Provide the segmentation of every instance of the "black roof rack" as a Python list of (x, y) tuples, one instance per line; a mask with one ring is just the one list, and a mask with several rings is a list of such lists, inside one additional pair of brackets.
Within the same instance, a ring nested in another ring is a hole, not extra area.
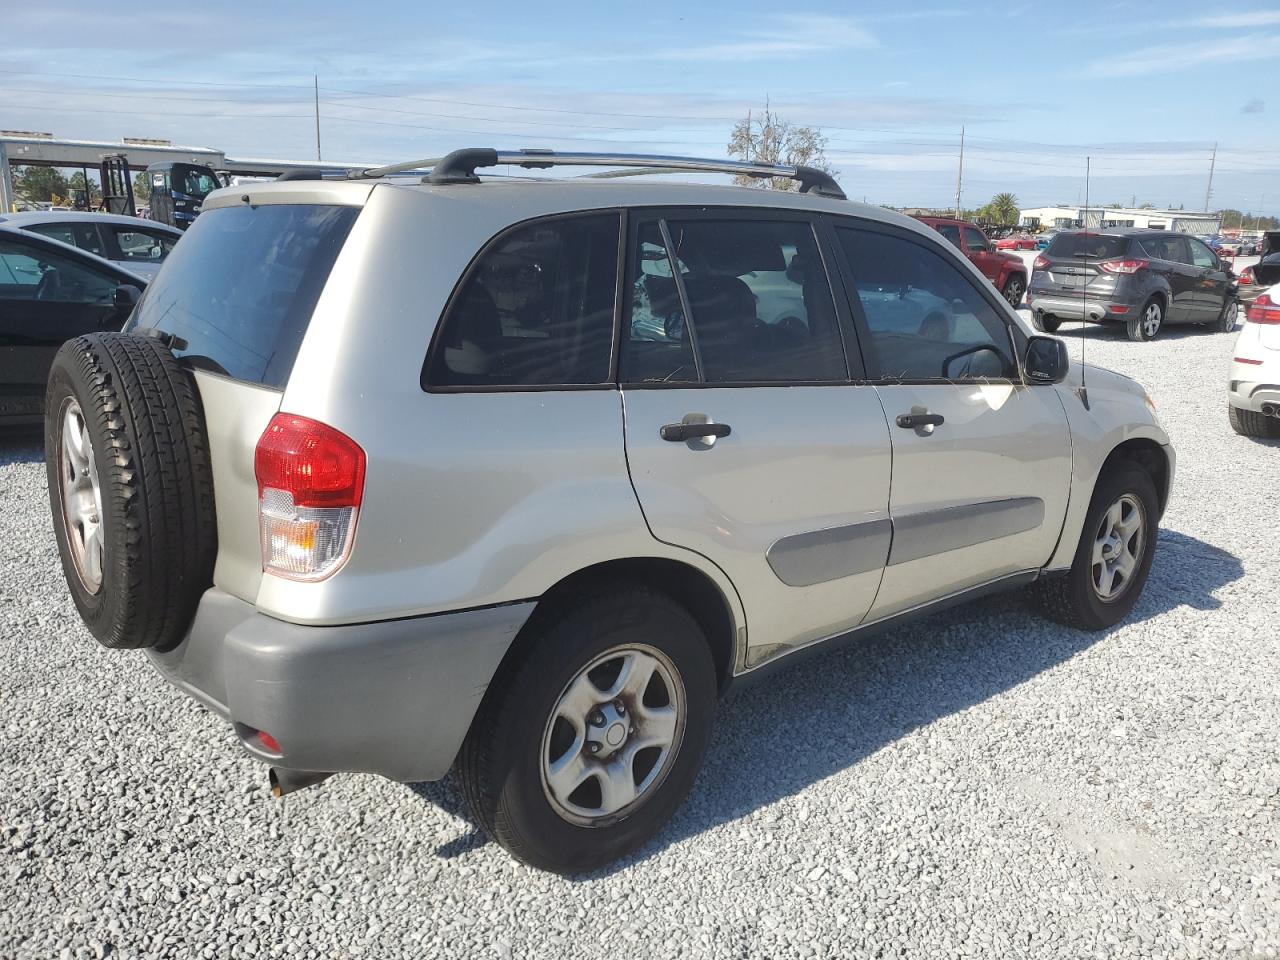
[(801, 191), (838, 199), (848, 199), (830, 173), (803, 165), (785, 165), (660, 155), (558, 152), (547, 149), (528, 148), (504, 152), (493, 148), (467, 148), (454, 151), (442, 158), (426, 158), (374, 168), (349, 171), (347, 175), (350, 179), (374, 178), (428, 167), (432, 169), (422, 182), (435, 184), (478, 183), (477, 168), (511, 164), (527, 169), (543, 169), (561, 166), (606, 166), (626, 169), (586, 176), (609, 177), (692, 172), (726, 173), (763, 179), (781, 178), (799, 181)]

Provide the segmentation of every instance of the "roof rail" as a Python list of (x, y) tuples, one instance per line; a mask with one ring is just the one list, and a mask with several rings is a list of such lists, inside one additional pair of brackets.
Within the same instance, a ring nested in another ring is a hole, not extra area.
[(707, 172), (731, 174), (763, 179), (779, 178), (795, 180), (800, 183), (800, 191), (838, 199), (848, 199), (830, 173), (803, 165), (785, 165), (659, 155), (558, 152), (547, 149), (528, 148), (503, 152), (492, 148), (469, 148), (454, 151), (443, 158), (426, 158), (381, 167), (350, 171), (347, 176), (352, 179), (375, 178), (425, 167), (432, 167), (423, 182), (436, 184), (480, 182), (475, 169), (500, 165), (514, 165), (529, 169), (543, 169), (561, 166), (603, 166), (627, 168), (636, 172), (614, 172), (590, 175), (600, 177), (639, 175), (645, 173)]

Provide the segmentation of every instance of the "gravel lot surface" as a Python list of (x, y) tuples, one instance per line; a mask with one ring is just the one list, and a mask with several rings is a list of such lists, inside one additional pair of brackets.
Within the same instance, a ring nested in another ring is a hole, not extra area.
[(1105, 635), (1085, 635), (1044, 623), (1018, 594), (988, 599), (808, 663), (724, 702), (704, 773), (672, 825), (641, 854), (607, 872), (570, 882), (520, 867), (471, 827), (452, 783), (410, 786), (350, 775), (278, 802), (269, 799), (264, 768), (242, 755), (228, 726), (154, 676), (141, 654), (103, 651), (80, 625), (57, 566), (37, 445), (28, 439), (0, 443), (0, 957), (813, 957), (1274, 957), (1280, 954), (1280, 684), (1280, 445), (1237, 438), (1227, 427), (1225, 377), (1233, 336), (1173, 330), (1148, 345), (1092, 328), (1085, 338), (1089, 359), (1145, 381), (1180, 452), (1179, 472), (1148, 587), (1132, 620)]

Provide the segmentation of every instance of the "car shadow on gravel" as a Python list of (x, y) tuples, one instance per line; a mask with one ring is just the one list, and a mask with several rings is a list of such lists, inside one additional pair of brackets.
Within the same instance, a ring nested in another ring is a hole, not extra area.
[(24, 463), (42, 462), (44, 457), (42, 433), (39, 428), (0, 428), (0, 467)]
[[(1182, 534), (1163, 529), (1150, 578), (1136, 609), (1120, 627), (1098, 633), (1075, 631), (1041, 618), (1024, 590), (981, 599), (802, 661), (759, 684), (730, 694), (721, 705), (705, 765), (690, 795), (670, 824), (639, 852), (579, 880), (605, 877), (687, 838), (716, 829), (794, 794), (860, 761), (915, 730), (1002, 693), (1066, 661), (1120, 629), (1185, 606), (1208, 611), (1221, 606), (1213, 593), (1242, 576), (1242, 563), (1232, 554)], [(489, 841), (471, 819), (452, 776), (440, 782), (409, 785), (419, 797), (470, 823), (469, 832), (438, 847), (436, 855), (447, 860), (474, 851)]]

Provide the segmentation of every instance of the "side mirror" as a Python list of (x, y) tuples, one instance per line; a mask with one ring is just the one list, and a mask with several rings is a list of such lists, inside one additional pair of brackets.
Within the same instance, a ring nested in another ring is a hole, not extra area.
[(1044, 336), (1031, 336), (1024, 357), (1024, 369), (1028, 380), (1033, 383), (1059, 383), (1064, 380), (1069, 370), (1069, 357), (1065, 342), (1056, 338)]
[(133, 310), (141, 296), (141, 290), (133, 284), (123, 283), (115, 288), (113, 296), (113, 304), (117, 311), (128, 312)]

